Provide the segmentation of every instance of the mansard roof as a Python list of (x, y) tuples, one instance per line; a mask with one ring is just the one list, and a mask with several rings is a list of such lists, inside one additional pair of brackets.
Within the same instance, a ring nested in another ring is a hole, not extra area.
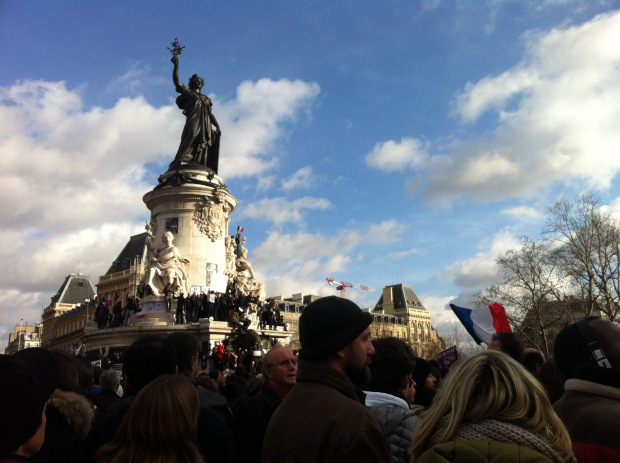
[[(146, 241), (147, 233), (145, 232), (137, 235), (131, 236), (129, 240), (123, 249), (107, 271), (106, 275), (120, 271), (129, 268), (137, 263), (141, 263), (145, 258), (146, 254)], [(135, 262), (137, 256), (139, 262)]]
[[(394, 304), (394, 311), (401, 310), (415, 309), (426, 310), (422, 303), (409, 284), (397, 284), (395, 285), (386, 286), (386, 288), (391, 288), (391, 291)], [(383, 310), (383, 291), (372, 311), (373, 312)]]
[(79, 273), (67, 276), (57, 293), (52, 298), (52, 303), (75, 304), (81, 303), (85, 301), (85, 299), (93, 299), (96, 291), (88, 276)]

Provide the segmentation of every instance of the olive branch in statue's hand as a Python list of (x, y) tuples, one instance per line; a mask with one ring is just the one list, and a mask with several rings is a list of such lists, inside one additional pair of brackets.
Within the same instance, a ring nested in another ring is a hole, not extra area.
[(172, 48), (171, 47), (167, 47), (168, 49), (171, 53), (173, 57), (176, 57), (182, 53), (182, 50), (186, 47), (184, 46), (180, 46), (179, 41), (178, 43), (178, 38), (175, 37), (175, 41), (171, 42)]

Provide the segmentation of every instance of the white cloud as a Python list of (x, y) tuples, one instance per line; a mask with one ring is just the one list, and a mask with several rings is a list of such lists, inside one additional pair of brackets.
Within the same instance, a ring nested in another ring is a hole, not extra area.
[(438, 332), (439, 336), (444, 336), (450, 334), (453, 325), (459, 323), (460, 323), (450, 308), (448, 304), (454, 299), (453, 296), (438, 296), (431, 294), (423, 294), (417, 294), (424, 306), (431, 314), (432, 325)]
[(498, 212), (501, 214), (516, 217), (514, 218), (537, 220), (541, 219), (544, 215), (540, 211), (533, 207), (525, 206), (519, 206), (515, 207), (501, 210)]
[(389, 254), (389, 259), (399, 260), (412, 255), (424, 255), (428, 253), (428, 250), (415, 248), (411, 248), (413, 249), (405, 250)]
[(408, 227), (394, 219), (390, 219), (377, 224), (370, 225), (369, 229), (364, 235), (365, 244), (388, 244), (398, 242), (400, 241), (403, 234), (407, 229)]
[(330, 208), (332, 205), (330, 201), (324, 198), (319, 198), (308, 196), (294, 200), (289, 200), (284, 197), (266, 198), (253, 203), (248, 204), (238, 211), (237, 219), (250, 218), (270, 222), (279, 225), (290, 222), (302, 227), (305, 223), (303, 216), (304, 210), (322, 210)]
[(530, 92), (540, 81), (534, 69), (518, 67), (495, 77), (486, 77), (474, 84), (468, 83), (465, 88), (457, 97), (453, 110), (455, 115), (465, 122), (473, 122), (481, 116), (481, 114), (489, 110), (501, 111), (510, 98)]
[(612, 215), (615, 219), (620, 220), (620, 197), (617, 197), (613, 200), (612, 200), (605, 210)]
[(256, 186), (256, 191), (261, 192), (267, 191), (271, 189), (275, 186), (277, 178), (275, 175), (265, 175), (267, 176), (262, 176), (258, 178), (258, 182)]
[(128, 64), (129, 68), (124, 74), (112, 80), (108, 85), (106, 89), (109, 93), (138, 94), (142, 94), (146, 86), (160, 84), (165, 82), (168, 83), (168, 79), (161, 77), (153, 77), (150, 65), (139, 61), (133, 61)]
[(309, 116), (310, 108), (321, 90), (317, 83), (307, 83), (299, 80), (291, 81), (285, 78), (275, 81), (268, 79), (261, 79), (256, 82), (246, 81), (239, 85), (235, 100), (230, 102), (221, 102), (216, 95), (211, 95), (214, 102), (213, 110), (223, 130), (220, 152), (227, 154), (226, 163), (220, 162), (221, 168), (219, 174), (223, 177), (229, 179), (240, 176), (255, 175), (273, 168), (278, 164), (278, 158), (271, 152), (281, 138), (287, 136), (286, 124), (296, 121), (301, 113)]
[(422, 10), (425, 11), (430, 11), (435, 9), (438, 8), (441, 3), (441, 0), (423, 0), (422, 3)]
[(296, 189), (309, 189), (316, 185), (317, 177), (313, 174), (313, 170), (311, 166), (307, 166), (300, 169), (295, 172), (288, 178), (281, 181), (282, 189), (287, 192)]
[(443, 276), (464, 290), (477, 289), (488, 286), (496, 282), (498, 270), (496, 263), (497, 258), (511, 248), (516, 248), (520, 246), (519, 240), (510, 233), (506, 231), (501, 231), (491, 238), (491, 242), (485, 241), (479, 246), (484, 249), (471, 258), (461, 261), (455, 263), (446, 267), (443, 272)]
[(371, 152), (366, 155), (366, 162), (368, 166), (377, 168), (387, 172), (391, 172), (406, 169), (414, 169), (422, 165), (427, 160), (428, 156), (425, 149), (425, 143), (421, 140), (410, 138), (404, 138), (398, 143), (391, 140), (381, 143), (377, 143)]
[[(300, 232), (292, 234), (285, 234), (278, 232), (270, 232), (268, 238), (250, 252), (248, 258), (256, 270), (257, 276), (265, 282), (270, 295), (282, 295), (287, 297), (302, 288), (309, 293), (323, 295), (334, 294), (334, 289), (325, 283), (325, 278), (345, 273), (353, 263), (360, 248), (368, 244), (369, 240), (374, 240), (375, 244), (379, 244), (376, 239), (378, 230), (389, 230), (400, 235), (400, 226), (392, 221), (387, 221), (383, 223), (370, 225), (366, 230), (352, 229), (342, 230), (335, 236), (327, 237), (323, 235)], [(368, 299), (359, 303), (370, 304), (379, 296), (365, 294), (356, 294), (352, 293), (351, 298)]]
[(479, 127), (484, 135), (469, 139), (446, 135), (447, 142), (435, 143), (418, 153), (419, 143), (408, 149), (400, 143), (389, 141), (377, 145), (367, 160), (371, 166), (390, 171), (410, 167), (416, 174), (408, 183), (407, 190), (410, 195), (421, 194), (429, 204), (448, 206), (459, 197), (468, 197), (477, 202), (491, 202), (513, 197), (531, 197), (542, 188), (549, 187), (559, 182), (572, 182), (582, 188), (609, 188), (620, 167), (620, 81), (620, 12), (597, 17), (582, 25), (524, 34), (525, 51), (521, 61), (515, 66), (496, 76), (487, 76), (474, 83), (468, 83), (455, 99), (452, 115), (469, 125), (477, 123), (483, 114), (490, 113), (497, 116), (493, 127)]

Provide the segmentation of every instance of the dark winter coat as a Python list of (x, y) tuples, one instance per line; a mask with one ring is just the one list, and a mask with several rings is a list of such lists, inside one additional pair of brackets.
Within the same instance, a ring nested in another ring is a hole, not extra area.
[(122, 399), (114, 390), (105, 389), (92, 398), (97, 408), (96, 413), (96, 422), (100, 421), (104, 418), (109, 415), (111, 411), (110, 408), (115, 405), (119, 403)]
[(573, 451), (579, 463), (602, 462), (620, 462), (620, 388), (605, 385), (581, 379), (568, 379), (565, 384), (565, 394), (552, 406), (564, 423), (570, 435), (573, 446)]
[(233, 421), (231, 427), (239, 461), (249, 463), (259, 463), (260, 461), (264, 437), (270, 420), (273, 414), (282, 401), (282, 397), (275, 391), (264, 383), (255, 393), (248, 396), (242, 396), (236, 405)]
[(93, 424), (95, 413), (94, 406), (85, 395), (75, 392), (70, 392), (57, 389), (47, 402), (46, 414), (47, 422), (43, 447), (32, 459), (39, 462), (52, 463), (80, 462), (79, 455), (83, 453), (84, 442)]
[(263, 448), (262, 459), (263, 463), (330, 463), (334, 462), (379, 463), (392, 463), (392, 458), (388, 443), (380, 424), (375, 417), (364, 405), (364, 394), (360, 389), (353, 385), (348, 377), (321, 362), (303, 361), (299, 366), (297, 384), (282, 402), (273, 415), (268, 426)]

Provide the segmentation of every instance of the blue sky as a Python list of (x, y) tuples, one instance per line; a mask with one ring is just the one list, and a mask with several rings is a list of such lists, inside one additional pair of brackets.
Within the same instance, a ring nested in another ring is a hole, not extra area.
[[(0, 5), (0, 189), (3, 280), (0, 284), (0, 339), (5, 340), (21, 318), (34, 323), (66, 276), (79, 270), (96, 283), (131, 235), (142, 232), (148, 212), (141, 198), (156, 182), (176, 153), (185, 117), (175, 105), (168, 46), (176, 36), (184, 47), (180, 67), (181, 81), (200, 73), (223, 131), (219, 173), (239, 202), (230, 226), (244, 226), (250, 260), (270, 295), (335, 294), (325, 281), (327, 276), (377, 288), (396, 283), (410, 284), (430, 311), (441, 334), (457, 321), (446, 305), (452, 301), (468, 306), (468, 296), (496, 279), (495, 259), (527, 234), (536, 239), (544, 223), (546, 210), (560, 196), (595, 191), (610, 208), (618, 210), (620, 153), (620, 7), (618, 1), (412, 1), (124, 2), (4, 0)], [(363, 306), (372, 306), (380, 294), (351, 290), (347, 295)]]

